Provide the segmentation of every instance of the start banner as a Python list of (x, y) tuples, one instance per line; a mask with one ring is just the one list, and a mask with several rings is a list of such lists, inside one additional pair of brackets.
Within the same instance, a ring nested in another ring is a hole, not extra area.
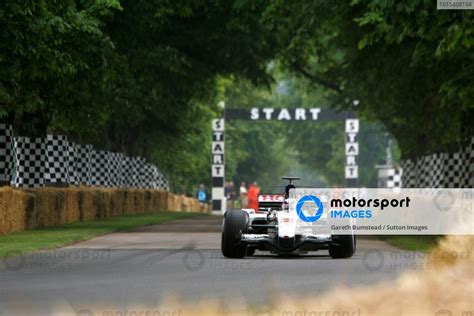
[(322, 188), (300, 188), (290, 190), (288, 205), (290, 212), (295, 212), (297, 220), (297, 234), (341, 234), (370, 235), (474, 235), (474, 220), (473, 211), (474, 189), (434, 189), (430, 188), (414, 189)]

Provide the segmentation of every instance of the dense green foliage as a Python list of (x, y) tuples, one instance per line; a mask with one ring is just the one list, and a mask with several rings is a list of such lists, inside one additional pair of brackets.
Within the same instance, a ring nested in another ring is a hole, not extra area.
[(213, 100), (216, 75), (232, 74), (246, 78), (255, 83), (267, 83), (269, 79), (265, 72), (265, 61), (272, 57), (273, 35), (265, 31), (259, 13), (265, 8), (261, 5), (239, 7), (228, 1), (161, 1), (135, 0), (113, 1), (95, 0), (73, 1), (18, 1), (8, 0), (0, 5), (0, 39), (0, 118), (13, 123), (15, 132), (20, 135), (39, 136), (47, 132), (66, 133), (74, 140), (96, 144), (100, 148), (144, 156), (157, 162), (177, 185), (208, 177), (210, 167), (203, 161), (209, 147), (204, 145), (210, 119), (217, 111)]
[[(290, 2), (273, 1), (266, 13), (266, 19), (288, 39), (287, 46), (278, 54), (287, 67), (330, 93), (333, 105), (340, 108), (353, 109), (366, 118), (380, 121), (397, 139), (405, 157), (419, 156), (433, 151), (450, 150), (449, 146), (464, 143), (474, 134), (474, 66), (474, 20), (472, 11), (436, 11), (436, 3), (430, 0), (397, 1), (391, 0), (382, 1), (374, 0), (334, 1)], [(354, 107), (353, 100), (359, 101), (358, 106)]]
[[(12, 122), (17, 135), (38, 136), (49, 132), (66, 134), (75, 141), (94, 144), (101, 148), (145, 157), (157, 163), (170, 177), (175, 190), (191, 192), (198, 182), (209, 178), (210, 119), (219, 115), (218, 101), (225, 100), (228, 106), (325, 106), (356, 111), (362, 118), (361, 143), (370, 147), (361, 147), (362, 184), (373, 185), (374, 174), (373, 165), (381, 162), (387, 132), (395, 137), (404, 157), (414, 157), (437, 151), (451, 150), (467, 141), (474, 133), (474, 22), (472, 10), (446, 11), (436, 10), (436, 3), (430, 0), (283, 1), (217, 0), (178, 1), (160, 0), (5, 0), (0, 3), (0, 121)], [(228, 177), (251, 182), (257, 172), (264, 182), (270, 183), (269, 165), (276, 173), (290, 171), (287, 157), (282, 156), (282, 149), (292, 146), (297, 161), (305, 168), (316, 169), (315, 183), (341, 184), (343, 158), (339, 123), (320, 125), (251, 125), (233, 122), (229, 127)], [(291, 86), (290, 94), (276, 93), (281, 84)], [(284, 74), (277, 79), (271, 64)]]

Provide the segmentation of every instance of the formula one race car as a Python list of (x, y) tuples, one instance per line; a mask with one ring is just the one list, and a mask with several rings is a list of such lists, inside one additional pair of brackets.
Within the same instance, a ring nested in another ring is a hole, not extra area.
[(288, 202), (290, 189), (295, 188), (292, 181), (300, 179), (296, 177), (282, 177), (290, 182), (285, 188), (285, 193), (280, 195), (260, 195), (258, 209), (227, 210), (224, 216), (221, 249), (223, 255), (228, 258), (240, 258), (253, 255), (256, 250), (263, 251), (268, 251), (273, 254), (282, 255), (294, 255), (305, 254), (310, 251), (315, 251), (328, 248), (331, 258), (350, 258), (355, 253), (356, 245), (355, 235), (333, 235), (297, 234), (297, 213), (289, 211)]

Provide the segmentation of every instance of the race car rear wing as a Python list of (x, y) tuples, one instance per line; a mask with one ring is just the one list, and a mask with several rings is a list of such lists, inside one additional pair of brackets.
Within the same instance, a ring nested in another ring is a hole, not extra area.
[(266, 212), (270, 210), (281, 210), (282, 208), (282, 204), (283, 204), (285, 200), (285, 196), (284, 195), (274, 194), (262, 194), (258, 196), (258, 211)]

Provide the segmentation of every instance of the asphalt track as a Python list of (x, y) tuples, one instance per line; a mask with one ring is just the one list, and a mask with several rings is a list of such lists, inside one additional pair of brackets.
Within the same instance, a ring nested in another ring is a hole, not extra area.
[(249, 306), (259, 308), (278, 296), (317, 296), (338, 285), (350, 286), (371, 284), (394, 278), (403, 271), (423, 269), (423, 254), (399, 250), (379, 240), (358, 238), (358, 252), (350, 259), (332, 260), (326, 251), (315, 252), (311, 255), (294, 258), (281, 258), (258, 252), (253, 257), (242, 259), (225, 259), (220, 252), (221, 218), (209, 216), (175, 221), (108, 235), (53, 251), (36, 252), (28, 255), (12, 257), (0, 262), (0, 315), (23, 314), (50, 314), (62, 309), (78, 315), (93, 315), (90, 311), (98, 306), (104, 306), (118, 314), (134, 306), (155, 306), (166, 297), (172, 297), (179, 302), (191, 303), (204, 299), (224, 299), (227, 305)]

